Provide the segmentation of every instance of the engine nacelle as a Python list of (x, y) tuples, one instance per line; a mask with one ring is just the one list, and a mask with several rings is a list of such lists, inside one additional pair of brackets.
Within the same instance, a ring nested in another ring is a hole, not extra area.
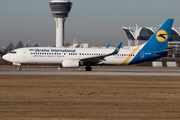
[(14, 66), (21, 66), (21, 64), (19, 63), (13, 63)]
[(62, 63), (62, 67), (69, 68), (74, 68), (72, 67), (76, 68), (79, 67), (79, 60), (74, 59), (70, 59), (68, 60), (63, 60)]

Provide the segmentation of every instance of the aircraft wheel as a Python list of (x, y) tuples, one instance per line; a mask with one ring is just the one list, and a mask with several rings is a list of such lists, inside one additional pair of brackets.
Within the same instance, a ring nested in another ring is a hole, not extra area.
[(92, 71), (92, 67), (89, 67), (89, 71)]
[(19, 71), (22, 71), (22, 67), (19, 67)]
[(92, 67), (88, 66), (84, 69), (87, 71), (92, 71)]

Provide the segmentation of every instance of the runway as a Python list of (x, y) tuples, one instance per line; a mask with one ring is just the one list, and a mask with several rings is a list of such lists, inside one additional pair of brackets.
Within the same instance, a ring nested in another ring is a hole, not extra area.
[(148, 76), (153, 75), (157, 76), (161, 75), (170, 76), (180, 76), (180, 69), (176, 68), (156, 68), (148, 67), (150, 68), (136, 67), (131, 67), (115, 69), (103, 68), (102, 69), (100, 68), (95, 67), (92, 71), (88, 72), (80, 68), (75, 68), (71, 69), (63, 68), (60, 70), (57, 69), (59, 68), (24, 68), (22, 69), (24, 70), (20, 71), (15, 68), (11, 67), (12, 68), (0, 68), (0, 74), (14, 74), (33, 75), (31, 74), (38, 75), (116, 75), (139, 76), (143, 75), (144, 76)]

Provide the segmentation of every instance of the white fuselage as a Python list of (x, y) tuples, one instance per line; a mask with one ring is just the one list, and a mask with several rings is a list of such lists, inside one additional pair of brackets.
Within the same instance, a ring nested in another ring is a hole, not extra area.
[[(107, 48), (103, 49), (87, 48), (66, 48), (46, 47), (38, 47), (36, 48), (23, 48), (14, 50), (12, 53), (6, 54), (3, 58), (13, 63), (22, 64), (61, 64), (63, 60), (78, 60), (80, 61), (81, 59), (99, 56), (106, 55), (111, 53), (115, 50), (113, 49)], [(135, 47), (134, 47), (127, 49), (125, 49), (121, 48), (118, 54), (109, 56), (104, 58), (104, 60), (102, 60), (97, 64), (110, 65), (122, 65), (129, 64), (134, 58), (139, 51), (143, 46), (143, 45)]]

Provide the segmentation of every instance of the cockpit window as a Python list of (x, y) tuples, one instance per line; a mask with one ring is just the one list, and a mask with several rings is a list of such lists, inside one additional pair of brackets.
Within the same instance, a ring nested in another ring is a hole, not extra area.
[(12, 51), (9, 53), (16, 54), (16, 51)]

